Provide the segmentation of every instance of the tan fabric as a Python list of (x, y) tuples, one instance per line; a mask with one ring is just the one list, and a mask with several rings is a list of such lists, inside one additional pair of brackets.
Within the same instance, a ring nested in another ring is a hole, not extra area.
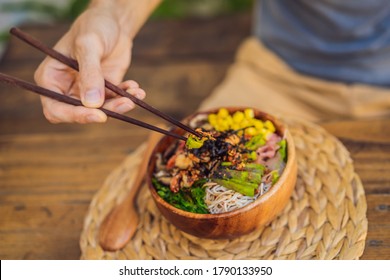
[(364, 118), (382, 116), (390, 116), (390, 89), (363, 85), (349, 85), (337, 82), (331, 82), (299, 74), (292, 69), (273, 53), (261, 44), (258, 39), (252, 37), (245, 40), (237, 51), (235, 63), (230, 68), (225, 79), (201, 105), (199, 109), (206, 109), (223, 106), (246, 106), (254, 107), (272, 114), (302, 117), (311, 121), (316, 121), (339, 118)]

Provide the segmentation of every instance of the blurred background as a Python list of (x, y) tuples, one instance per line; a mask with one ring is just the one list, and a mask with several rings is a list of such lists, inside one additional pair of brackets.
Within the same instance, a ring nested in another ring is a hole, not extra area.
[[(0, 53), (3, 53), (7, 41), (9, 37), (8, 31), (10, 27), (20, 24), (35, 23), (72, 22), (86, 7), (91, 0), (0, 0)], [(150, 19), (167, 19), (172, 18), (176, 19), (192, 17), (193, 18), (208, 18), (221, 15), (226, 15), (243, 12), (250, 10), (254, 0), (164, 0), (161, 4), (154, 12)]]

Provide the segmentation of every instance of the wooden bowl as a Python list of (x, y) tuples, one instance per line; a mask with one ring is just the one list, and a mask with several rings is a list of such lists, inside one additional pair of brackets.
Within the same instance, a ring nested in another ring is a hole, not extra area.
[[(255, 113), (255, 117), (262, 120), (269, 120), (274, 123), (276, 130), (279, 135), (285, 135), (287, 143), (287, 162), (284, 170), (279, 179), (268, 191), (253, 202), (239, 209), (224, 213), (218, 214), (200, 214), (188, 212), (177, 208), (164, 201), (157, 193), (152, 183), (152, 178), (156, 162), (156, 154), (166, 150), (175, 139), (171, 137), (163, 137), (156, 146), (149, 160), (147, 175), (147, 183), (153, 199), (163, 216), (171, 223), (181, 230), (197, 237), (213, 239), (234, 238), (249, 233), (259, 227), (267, 224), (273, 220), (283, 209), (286, 205), (290, 197), (296, 183), (297, 173), (297, 167), (295, 149), (292, 137), (289, 132), (282, 123), (272, 116), (263, 112), (253, 109)], [(217, 109), (196, 113), (184, 119), (182, 123), (187, 123), (194, 117), (199, 114), (219, 112), (217, 107)], [(231, 113), (238, 111), (242, 111), (246, 108), (231, 107), (226, 109)], [(174, 129), (175, 133), (184, 134), (181, 129)]]

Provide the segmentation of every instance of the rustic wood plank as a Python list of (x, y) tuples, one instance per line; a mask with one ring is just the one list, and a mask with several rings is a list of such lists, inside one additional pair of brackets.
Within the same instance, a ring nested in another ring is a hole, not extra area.
[[(2, 183), (0, 194), (5, 194), (18, 192), (21, 196), (36, 192), (43, 193), (53, 191), (57, 192), (64, 191), (95, 191), (101, 183), (102, 178), (107, 175), (114, 166), (120, 163), (123, 158), (140, 144), (146, 137), (146, 132), (140, 129), (135, 129), (124, 132), (118, 130), (115, 134), (112, 130), (109, 134), (102, 133), (54, 134), (49, 138), (45, 135), (6, 136), (0, 137), (0, 164), (1, 168), (0, 179)], [(92, 178), (87, 185), (86, 178)]]
[(81, 254), (79, 246), (79, 231), (72, 232), (68, 230), (59, 228), (50, 230), (20, 231), (0, 232), (0, 240), (2, 240), (2, 244), (0, 254), (0, 259), (30, 259), (34, 260), (39, 259), (51, 259), (55, 260), (58, 259), (62, 260), (75, 259), (79, 259)]
[[(80, 255), (78, 244), (85, 215), (92, 197), (101, 186), (108, 174), (121, 162), (128, 152), (139, 146), (146, 136), (145, 132), (141, 128), (139, 136), (132, 130), (125, 133), (118, 130), (117, 133), (107, 135), (99, 133), (66, 134), (58, 133), (52, 135), (50, 146), (47, 135), (29, 135), (5, 136), (1, 137), (0, 147), (4, 148), (5, 154), (0, 150), (0, 180), (1, 184), (0, 197), (0, 258), (5, 259), (77, 259)], [(91, 145), (73, 145), (87, 140)], [(5, 141), (12, 145), (3, 145)], [(127, 138), (133, 141), (122, 140)]]
[(374, 119), (358, 120), (348, 120), (332, 121), (321, 123), (324, 128), (329, 131), (334, 135), (339, 138), (352, 139), (356, 141), (365, 141), (373, 143), (385, 143), (385, 144), (390, 142), (390, 133), (382, 133), (388, 131), (390, 123), (390, 119), (384, 118), (372, 118)]
[(377, 193), (390, 194), (390, 173), (387, 171), (390, 170), (390, 133), (384, 133), (390, 126), (390, 119), (373, 119), (375, 120), (346, 121), (323, 123), (321, 125), (332, 134), (340, 139), (350, 153), (354, 163), (355, 170), (362, 180), (366, 193)]
[(371, 194), (367, 196), (368, 212), (368, 231), (365, 250), (362, 259), (389, 259), (390, 253), (390, 237), (389, 233), (390, 229), (390, 194), (385, 195)]

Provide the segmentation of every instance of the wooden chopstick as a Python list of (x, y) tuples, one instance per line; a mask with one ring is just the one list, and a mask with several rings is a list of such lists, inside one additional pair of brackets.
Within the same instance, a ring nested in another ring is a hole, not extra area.
[[(0, 74), (0, 82), (3, 82), (13, 86), (16, 86), (30, 91), (47, 97), (55, 99), (62, 102), (76, 106), (83, 106), (80, 100), (49, 90), (23, 80), (1, 73)], [(143, 122), (127, 116), (119, 114), (101, 107), (99, 109), (109, 116), (116, 119), (136, 125), (142, 127), (176, 138), (180, 140), (186, 141), (188, 139), (183, 136), (170, 131), (166, 130), (160, 128)]]
[[(18, 38), (23, 41), (53, 58), (78, 71), (79, 71), (79, 67), (77, 61), (66, 56), (47, 46), (35, 38), (15, 27), (10, 29), (10, 33)], [(122, 96), (126, 97), (130, 99), (136, 104), (154, 114), (164, 119), (174, 125), (179, 127), (196, 136), (201, 137), (201, 135), (193, 129), (185, 125), (177, 120), (153, 107), (143, 101), (138, 99), (127, 92), (116, 86), (109, 81), (105, 80), (105, 87), (118, 94)]]

